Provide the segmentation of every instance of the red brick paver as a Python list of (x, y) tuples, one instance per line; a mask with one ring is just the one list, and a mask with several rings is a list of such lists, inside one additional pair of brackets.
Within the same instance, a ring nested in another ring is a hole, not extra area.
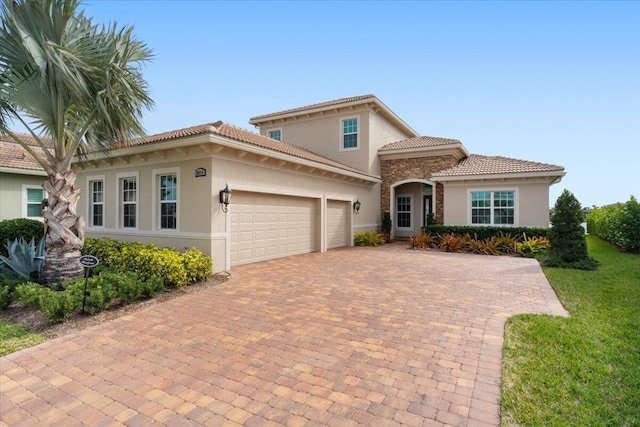
[(165, 425), (330, 426), (383, 425), (436, 426), (441, 425), (498, 426), (503, 325), (510, 315), (527, 312), (567, 315), (535, 261), (528, 259), (412, 251), (399, 243), (379, 248), (349, 248), (299, 256), (233, 268), (230, 282), (146, 309), (105, 324), (0, 358), (0, 421), (7, 425)]

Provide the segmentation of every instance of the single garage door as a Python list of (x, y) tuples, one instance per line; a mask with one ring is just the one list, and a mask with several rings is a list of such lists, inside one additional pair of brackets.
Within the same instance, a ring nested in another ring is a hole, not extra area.
[(246, 192), (234, 191), (230, 209), (231, 219), (231, 265), (239, 265), (293, 255), (312, 252), (317, 250), (316, 239), (316, 200), (307, 198)]
[(349, 220), (348, 214), (349, 212), (349, 202), (329, 200), (327, 202), (327, 248), (329, 249), (348, 246), (349, 240), (348, 226)]

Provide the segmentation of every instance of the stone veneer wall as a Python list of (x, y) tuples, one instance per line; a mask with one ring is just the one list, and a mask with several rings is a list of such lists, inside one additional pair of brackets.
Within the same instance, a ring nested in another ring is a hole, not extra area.
[[(395, 183), (401, 181), (415, 179), (422, 179), (429, 180), (433, 173), (455, 166), (458, 162), (453, 155), (448, 155), (444, 156), (438, 156), (413, 158), (381, 160), (381, 176), (382, 180), (381, 189), (381, 202), (382, 214), (386, 211), (390, 211), (390, 187)], [(436, 206), (435, 208), (436, 220), (438, 224), (443, 224), (443, 213), (444, 189), (442, 184), (436, 183), (435, 193), (436, 199)]]

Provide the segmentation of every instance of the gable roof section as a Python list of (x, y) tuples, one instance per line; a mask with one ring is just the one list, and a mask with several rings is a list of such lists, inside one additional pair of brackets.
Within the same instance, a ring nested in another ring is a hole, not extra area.
[(556, 165), (516, 159), (499, 156), (487, 156), (472, 154), (470, 156), (460, 161), (456, 166), (435, 173), (431, 176), (436, 181), (441, 181), (480, 178), (496, 178), (506, 176), (550, 176), (560, 178), (565, 175), (564, 167)]
[(375, 108), (374, 111), (379, 112), (389, 120), (406, 134), (412, 137), (419, 134), (413, 129), (373, 94), (369, 94), (338, 99), (309, 105), (280, 111), (257, 116), (250, 118), (249, 123), (255, 126), (259, 127), (265, 124), (273, 124), (280, 120), (330, 111), (335, 109), (369, 104), (371, 108)]
[[(0, 172), (11, 173), (34, 175), (45, 175), (44, 171), (40, 165), (23, 147), (16, 143), (7, 134), (0, 134)], [(38, 154), (44, 156), (41, 148), (37, 146), (36, 142), (30, 135), (21, 133), (15, 133), (29, 145), (33, 147), (34, 151)], [(44, 139), (45, 143), (50, 144), (49, 139)]]
[(449, 145), (462, 145), (461, 141), (455, 139), (426, 136), (419, 136), (395, 142), (385, 145), (377, 151), (381, 152), (411, 149), (433, 147), (437, 147)]
[[(236, 143), (245, 144), (259, 148), (328, 166), (373, 178), (379, 178), (355, 168), (348, 166), (325, 157), (305, 149), (258, 134), (223, 122), (219, 121), (170, 131), (135, 139), (125, 144), (121, 144), (115, 147), (115, 151), (136, 147), (149, 145), (201, 135), (214, 135), (224, 137)], [(243, 149), (238, 144), (234, 148)]]

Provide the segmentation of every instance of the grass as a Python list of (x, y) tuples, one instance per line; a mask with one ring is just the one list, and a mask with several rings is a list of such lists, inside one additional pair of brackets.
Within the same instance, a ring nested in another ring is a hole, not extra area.
[(17, 325), (0, 319), (0, 357), (22, 349), (36, 345), (45, 341), (45, 337), (43, 335), (32, 332), (20, 325)]
[(534, 315), (522, 315), (511, 318), (506, 325), (503, 363), (502, 426), (640, 426), (640, 255), (619, 253), (615, 247), (595, 237), (588, 236), (587, 241), (590, 255), (601, 263), (598, 271), (545, 268), (544, 272), (567, 310), (572, 314), (570, 318)]

